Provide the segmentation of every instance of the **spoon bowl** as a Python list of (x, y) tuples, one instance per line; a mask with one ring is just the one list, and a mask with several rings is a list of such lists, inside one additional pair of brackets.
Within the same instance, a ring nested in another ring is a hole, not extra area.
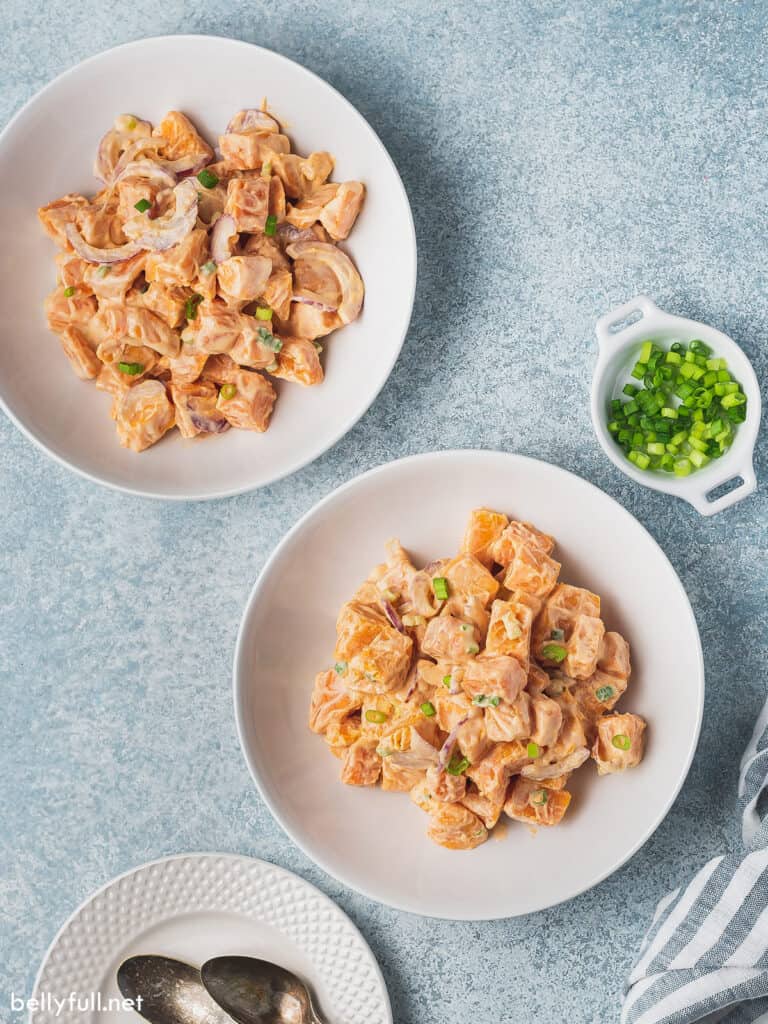
[(203, 984), (212, 998), (238, 1024), (325, 1024), (313, 1004), (312, 996), (306, 984), (291, 971), (266, 961), (244, 956), (225, 956), (211, 959), (204, 964), (200, 972)]
[(130, 958), (123, 962), (117, 972), (117, 984), (123, 996), (132, 1001), (137, 1013), (152, 1024), (232, 1024), (232, 1019), (211, 997), (202, 983), (200, 971), (190, 965), (174, 959), (153, 955), (138, 955)]

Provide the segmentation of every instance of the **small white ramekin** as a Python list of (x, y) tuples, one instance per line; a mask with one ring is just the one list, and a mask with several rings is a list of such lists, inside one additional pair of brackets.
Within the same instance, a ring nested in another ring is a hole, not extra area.
[[(755, 491), (757, 483), (753, 465), (753, 454), (761, 417), (761, 396), (756, 376), (750, 362), (740, 347), (729, 337), (710, 326), (661, 311), (647, 296), (640, 295), (601, 317), (595, 325), (599, 351), (593, 377), (591, 397), (591, 412), (594, 428), (601, 445), (610, 459), (621, 471), (641, 485), (682, 498), (690, 503), (701, 515), (710, 516), (739, 502)], [(628, 460), (607, 429), (610, 400), (619, 396), (643, 341), (652, 340), (660, 343), (687, 342), (698, 338), (712, 348), (714, 357), (725, 358), (732, 376), (739, 382), (747, 398), (747, 414), (745, 422), (738, 425), (733, 445), (723, 456), (687, 477), (679, 477), (659, 471), (642, 471)], [(719, 498), (708, 500), (708, 494), (739, 476), (743, 482)]]

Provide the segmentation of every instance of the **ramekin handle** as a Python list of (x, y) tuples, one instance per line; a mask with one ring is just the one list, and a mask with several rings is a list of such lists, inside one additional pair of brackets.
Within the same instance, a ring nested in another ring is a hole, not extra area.
[[(731, 469), (726, 476), (708, 488), (706, 493), (693, 491), (689, 494), (683, 495), (696, 509), (701, 515), (709, 517), (742, 501), (756, 490), (757, 482), (752, 460), (752, 452), (748, 452), (744, 466), (740, 468)], [(742, 483), (724, 495), (712, 501), (707, 500), (707, 494), (736, 477), (741, 477)], [(690, 482), (692, 486), (695, 481), (695, 477)]]
[[(620, 338), (624, 331), (638, 320), (658, 312), (658, 308), (648, 296), (639, 295), (633, 299), (615, 308), (597, 320), (595, 330), (599, 346), (602, 348), (616, 339)], [(633, 320), (631, 325), (627, 324), (617, 330), (610, 330), (613, 326), (626, 320), (635, 313), (641, 313), (640, 317)]]

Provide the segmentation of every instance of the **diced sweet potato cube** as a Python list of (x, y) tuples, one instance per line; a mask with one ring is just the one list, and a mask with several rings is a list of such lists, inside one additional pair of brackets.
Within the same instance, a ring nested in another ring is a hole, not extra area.
[(452, 850), (460, 850), (473, 849), (487, 840), (488, 832), (481, 820), (467, 808), (460, 804), (441, 803), (433, 801), (430, 813), (430, 823), (427, 834), (437, 844)]
[(232, 179), (228, 182), (225, 212), (233, 217), (238, 232), (263, 232), (268, 214), (269, 196), (269, 180), (261, 177)]
[(646, 722), (638, 716), (630, 713), (621, 714), (615, 713), (600, 718), (597, 723), (597, 737), (592, 749), (592, 755), (596, 762), (599, 775), (618, 772), (638, 765), (642, 759), (644, 752)]
[(571, 794), (564, 789), (556, 790), (544, 787), (542, 783), (521, 779), (517, 779), (504, 806), (505, 813), (515, 820), (536, 825), (550, 826), (558, 824), (562, 819), (571, 801)]
[(382, 768), (382, 759), (376, 751), (378, 743), (377, 739), (361, 738), (351, 745), (344, 756), (341, 775), (341, 779), (345, 784), (355, 786), (366, 786), (375, 785), (379, 778)]

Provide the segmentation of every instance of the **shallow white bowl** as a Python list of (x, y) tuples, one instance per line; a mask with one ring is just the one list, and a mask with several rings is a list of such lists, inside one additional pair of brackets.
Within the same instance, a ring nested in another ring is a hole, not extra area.
[[(415, 456), (380, 467), (347, 483), (318, 504), (285, 537), (261, 573), (243, 614), (234, 660), (235, 711), (241, 744), (254, 779), (271, 811), (293, 840), (326, 871), (371, 898), (414, 913), (453, 919), (490, 919), (533, 912), (579, 894), (612, 873), (645, 842), (667, 813), (686, 776), (698, 740), (704, 693), (702, 652), (694, 617), (681, 583), (659, 546), (627, 511), (592, 485), (552, 465), (511, 454), (465, 450)], [(631, 640), (634, 676), (621, 706), (648, 719), (648, 750), (644, 762), (634, 771), (598, 779), (592, 763), (575, 774), (574, 802), (562, 826), (533, 835), (517, 823), (473, 852), (450, 852), (426, 839), (427, 817), (403, 794), (347, 787), (339, 781), (339, 763), (306, 724), (314, 675), (332, 662), (337, 611), (382, 557), (385, 540), (396, 535), (420, 562), (456, 552), (471, 508), (483, 505), (529, 520), (557, 538), (564, 579), (601, 594), (606, 622)]]
[[(612, 462), (625, 474), (644, 486), (682, 498), (692, 504), (701, 515), (710, 516), (741, 501), (755, 491), (757, 484), (753, 464), (753, 454), (761, 418), (761, 396), (756, 376), (750, 362), (742, 350), (732, 339), (713, 327), (661, 311), (647, 296), (640, 295), (601, 317), (595, 325), (599, 351), (592, 382), (591, 411), (594, 428), (601, 445)], [(641, 343), (646, 339), (668, 344), (676, 340), (685, 343), (698, 338), (713, 348), (713, 356), (725, 358), (733, 377), (740, 383), (747, 398), (747, 418), (738, 427), (732, 447), (719, 459), (683, 478), (659, 471), (642, 471), (627, 459), (607, 430), (607, 406), (611, 399), (619, 397), (637, 357)], [(742, 482), (720, 497), (710, 500), (710, 492), (739, 477)]]
[[(375, 132), (345, 98), (311, 72), (277, 54), (249, 44), (219, 37), (179, 36), (148, 39), (118, 47), (83, 62), (45, 87), (15, 116), (0, 137), (0, 302), (4, 311), (0, 352), (0, 400), (7, 413), (28, 437), (59, 462), (95, 481), (144, 496), (183, 500), (223, 497), (264, 485), (304, 466), (334, 444), (366, 411), (385, 382), (398, 355), (409, 324), (416, 280), (415, 234), (408, 200), (396, 169)], [(137, 454), (120, 448), (109, 415), (110, 397), (74, 377), (54, 335), (47, 330), (42, 303), (55, 282), (54, 246), (37, 221), (36, 208), (70, 191), (95, 192), (98, 184), (91, 174), (97, 143), (119, 112), (132, 112), (156, 122), (170, 108), (186, 112), (210, 141), (215, 141), (237, 109), (259, 104), (264, 96), (284, 123), (298, 151), (327, 150), (336, 157), (335, 180), (360, 179), (369, 189), (364, 209), (346, 246), (366, 282), (366, 304), (360, 319), (328, 339), (324, 359), (326, 380), (314, 389), (278, 382), (279, 397), (270, 429), (263, 435), (237, 430), (202, 441), (185, 441), (175, 432), (147, 452)]]

